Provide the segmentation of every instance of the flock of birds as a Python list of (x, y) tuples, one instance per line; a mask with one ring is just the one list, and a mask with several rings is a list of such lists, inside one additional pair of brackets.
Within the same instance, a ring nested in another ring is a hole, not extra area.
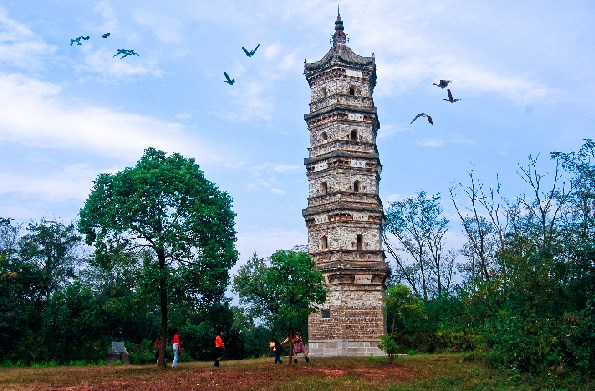
[[(447, 88), (447, 94), (449, 98), (442, 99), (451, 103), (454, 103), (462, 99), (453, 97), (451, 90), (446, 87), (453, 81), (451, 80), (440, 80), (439, 83), (434, 83), (432, 84), (442, 89)], [(117, 49), (117, 52), (112, 57), (121, 56), (120, 59), (133, 55), (139, 56), (140, 55), (133, 50), (127, 49)], [(85, 41), (90, 39), (90, 36), (80, 36), (70, 40), (70, 46), (76, 43), (76, 45), (82, 45), (81, 40)], [(249, 50), (242, 46), (242, 49), (247, 57), (253, 57), (260, 46), (259, 43), (253, 50)], [(425, 113), (420, 113), (415, 116), (411, 122), (411, 124), (419, 118), (424, 116), (428, 121), (433, 126), (433, 120), (431, 116)], [(224, 72), (225, 82), (231, 86), (235, 83), (235, 79), (232, 79), (227, 72)], [(102, 38), (108, 38), (110, 34), (109, 32), (101, 35)]]
[[(452, 83), (452, 80), (443, 80), (441, 79), (439, 83), (434, 83), (432, 84), (442, 89), (447, 88), (447, 92), (448, 98), (444, 98), (443, 100), (451, 103), (454, 103), (462, 99), (457, 98), (454, 98), (450, 89), (446, 87), (451, 83)], [(433, 124), (433, 120), (431, 116), (425, 113), (421, 113), (416, 115), (414, 119), (411, 121), (411, 125), (416, 120), (421, 117), (426, 117), (428, 121), (432, 126)]]
[[(138, 56), (140, 55), (133, 50), (127, 49), (117, 49), (117, 52), (111, 57), (121, 56), (120, 59), (130, 56), (134, 55)], [(90, 39), (90, 36), (78, 36), (80, 37), (70, 39), (70, 46), (76, 43), (76, 45), (82, 45), (81, 40), (85, 41)], [(255, 55), (260, 45), (259, 43), (253, 50), (249, 50), (244, 47), (242, 49), (247, 57), (251, 57)], [(227, 72), (224, 72), (225, 82), (232, 86), (235, 82), (235, 79), (233, 79), (229, 76)], [(111, 35), (109, 32), (101, 35), (102, 38), (107, 38)]]
[[(252, 50), (248, 50), (244, 47), (242, 47), (243, 50), (247, 57), (253, 57), (260, 46), (260, 44), (259, 44)], [(228, 85), (232, 85), (235, 83), (235, 79), (233, 79), (229, 76), (227, 72), (224, 72), (224, 76), (226, 80), (224, 80), (224, 82), (230, 84)]]
[[(121, 55), (120, 59), (121, 59), (128, 56), (133, 55), (139, 56), (140, 55), (133, 50), (127, 49), (117, 49), (117, 52), (112, 57), (120, 56)], [(82, 45), (81, 40), (85, 41), (90, 39), (90, 36), (79, 36), (79, 37), (71, 39), (70, 42), (70, 46), (71, 46), (76, 43), (76, 45)], [(107, 38), (111, 35), (108, 31), (108, 33), (102, 34), (101, 37), (103, 38)]]

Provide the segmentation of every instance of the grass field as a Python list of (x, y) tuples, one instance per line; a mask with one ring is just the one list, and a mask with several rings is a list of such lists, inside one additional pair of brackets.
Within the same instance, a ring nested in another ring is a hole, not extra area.
[(385, 358), (313, 358), (306, 364), (302, 358), (295, 364), (274, 365), (273, 358), (238, 361), (222, 361), (220, 368), (214, 368), (211, 362), (182, 362), (174, 371), (170, 366), (164, 371), (155, 366), (115, 365), (59, 367), (9, 368), (0, 368), (0, 389), (5, 390), (225, 390), (229, 391), (242, 390), (349, 390), (529, 390), (550, 388), (539, 384), (527, 383), (528, 379), (490, 369), (460, 354), (436, 354), (427, 355), (399, 356), (393, 364), (389, 364)]

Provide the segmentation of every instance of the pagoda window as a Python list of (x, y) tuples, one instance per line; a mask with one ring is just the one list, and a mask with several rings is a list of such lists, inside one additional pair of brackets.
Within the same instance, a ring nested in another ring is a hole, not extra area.
[(360, 191), (360, 181), (358, 181), (356, 180), (353, 185), (353, 191), (357, 193), (358, 192)]
[(361, 234), (357, 234), (356, 244), (357, 246), (357, 250), (362, 250), (363, 248), (363, 236)]
[(320, 240), (320, 244), (321, 250), (327, 250), (328, 248), (328, 240), (326, 235), (323, 235)]
[(349, 89), (349, 94), (350, 96), (354, 96), (355, 94), (355, 89), (352, 85)]
[(321, 134), (321, 138), (323, 142), (326, 142), (328, 138), (327, 134), (324, 130)]
[(323, 195), (327, 194), (328, 186), (327, 187), (327, 182), (321, 182), (320, 187), (320, 191)]
[(326, 87), (322, 87), (321, 92), (321, 94), (322, 98), (326, 98), (327, 96), (327, 92)]
[(350, 139), (353, 140), (357, 140), (358, 136), (357, 138), (357, 130), (352, 130), (350, 134)]

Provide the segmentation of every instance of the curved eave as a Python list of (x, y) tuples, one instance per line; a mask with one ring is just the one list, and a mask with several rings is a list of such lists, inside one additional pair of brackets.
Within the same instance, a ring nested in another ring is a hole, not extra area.
[(334, 63), (338, 63), (359, 68), (375, 68), (375, 57), (366, 57), (355, 54), (349, 47), (344, 46), (339, 49), (331, 48), (327, 54), (319, 61), (312, 63), (304, 63), (304, 74), (308, 75), (309, 74), (324, 68)]
[[(369, 212), (373, 214), (378, 215), (384, 218), (384, 213), (381, 202), (380, 197), (377, 197), (377, 204), (359, 205), (345, 201), (315, 206), (310, 206), (302, 210), (302, 216), (305, 218), (325, 213), (326, 214), (337, 211), (342, 212)], [(348, 223), (369, 224), (377, 224), (367, 221), (359, 221), (349, 220)], [(344, 223), (344, 221), (342, 222), (338, 222), (335, 224)]]
[(304, 120), (307, 122), (312, 119), (322, 116), (335, 114), (339, 112), (342, 113), (355, 113), (367, 115), (371, 115), (375, 117), (377, 122), (377, 108), (374, 106), (368, 107), (364, 107), (352, 106), (339, 103), (337, 104), (333, 104), (322, 109), (316, 111), (312, 113), (304, 114)]
[[(366, 160), (375, 161), (380, 167), (379, 156), (377, 152), (369, 153), (356, 151), (338, 150), (334, 150), (332, 151), (315, 157), (309, 158), (304, 158), (304, 165), (312, 165), (325, 160), (329, 160), (333, 158), (356, 158)], [(359, 167), (352, 167), (355, 168), (361, 168)]]

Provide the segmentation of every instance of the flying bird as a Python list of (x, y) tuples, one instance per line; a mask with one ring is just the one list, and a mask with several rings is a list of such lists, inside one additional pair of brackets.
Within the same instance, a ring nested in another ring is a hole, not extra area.
[(242, 48), (244, 52), (248, 57), (252, 57), (256, 52), (260, 45), (259, 43), (253, 50), (249, 51), (243, 47)]
[(224, 75), (226, 79), (224, 82), (228, 83), (229, 85), (233, 85), (235, 83), (235, 79), (231, 79), (227, 73), (228, 72), (224, 72)]
[(74, 39), (71, 39), (70, 45), (72, 46), (76, 41), (77, 45), (81, 45), (83, 44), (79, 41), (82, 39), (84, 40), (88, 40), (91, 38), (88, 36), (80, 36)]
[(133, 50), (121, 49), (117, 49), (117, 53), (111, 57), (115, 57), (119, 55), (121, 55), (123, 56), (119, 58), (121, 59), (127, 56), (131, 55), (135, 55), (139, 56), (140, 55)]
[(421, 114), (417, 114), (413, 120), (411, 122), (412, 125), (414, 121), (420, 117), (427, 117), (428, 122), (432, 125), (433, 125), (433, 120), (431, 116), (424, 113), (419, 113)]
[(433, 85), (435, 85), (443, 89), (447, 87), (449, 83), (452, 83), (452, 80), (439, 80), (441, 81), (437, 84), (438, 83), (433, 83)]
[(102, 37), (103, 38), (108, 38), (110, 35), (109, 31), (108, 33), (103, 34)]
[(447, 89), (448, 93), (448, 99), (444, 99), (446, 98), (442, 99), (451, 103), (454, 103), (462, 99), (456, 98), (458, 99), (454, 99), (450, 89)]

